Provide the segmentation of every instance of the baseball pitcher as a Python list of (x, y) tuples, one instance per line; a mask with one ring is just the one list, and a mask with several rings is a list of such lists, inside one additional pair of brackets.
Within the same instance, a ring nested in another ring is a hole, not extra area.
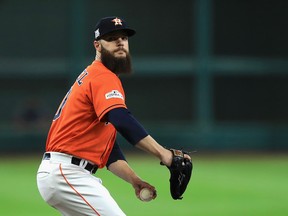
[[(166, 165), (177, 180), (173, 184), (181, 185), (181, 191), (172, 198), (179, 199), (185, 190), (190, 178), (192, 168), (191, 157), (187, 154), (175, 153), (175, 151), (162, 147), (158, 142), (153, 139), (143, 127), (129, 111), (125, 103), (125, 93), (119, 78), (119, 74), (132, 73), (131, 58), (129, 52), (128, 38), (135, 34), (135, 30), (131, 29), (122, 18), (113, 16), (103, 18), (96, 24), (94, 45), (96, 52), (95, 60), (80, 74), (63, 99), (53, 119), (47, 138), (46, 149), (37, 174), (37, 183), (40, 194), (49, 205), (60, 211), (62, 215), (68, 216), (89, 215), (114, 216), (121, 216), (125, 215), (97, 176), (97, 170), (105, 167), (117, 176), (130, 183), (135, 190), (136, 197), (142, 200), (155, 199), (157, 195), (155, 187), (140, 178), (129, 166), (116, 140), (116, 133), (120, 134), (132, 145), (159, 158), (161, 164)], [(180, 188), (175, 190), (179, 192)]]

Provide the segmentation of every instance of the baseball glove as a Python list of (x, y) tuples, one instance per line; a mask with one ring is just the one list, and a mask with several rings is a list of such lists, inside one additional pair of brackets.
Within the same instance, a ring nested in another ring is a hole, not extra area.
[[(172, 152), (173, 156), (172, 162), (171, 166), (167, 167), (169, 169), (170, 173), (170, 192), (173, 199), (178, 200), (176, 199), (180, 199), (184, 198), (182, 196), (186, 189), (191, 177), (192, 173), (193, 166), (192, 162), (188, 159), (184, 158), (184, 153), (187, 154), (187, 153), (180, 150), (172, 149), (168, 149)], [(163, 165), (162, 162), (161, 165)]]

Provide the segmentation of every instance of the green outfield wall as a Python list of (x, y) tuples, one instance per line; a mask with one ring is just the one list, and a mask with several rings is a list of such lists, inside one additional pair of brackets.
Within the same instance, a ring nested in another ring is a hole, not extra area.
[[(0, 1), (0, 94), (1, 98), (0, 117), (0, 151), (6, 152), (43, 151), (46, 137), (53, 116), (59, 104), (72, 83), (85, 67), (93, 61), (95, 53), (93, 46), (94, 26), (99, 18), (112, 15), (124, 17), (137, 32), (136, 36), (129, 39), (134, 69), (134, 75), (121, 77), (126, 93), (128, 107), (154, 137), (165, 146), (176, 146), (201, 151), (236, 151), (240, 150), (271, 151), (288, 151), (288, 145), (288, 28), (286, 28), (288, 1), (273, 1), (186, 0), (170, 3), (164, 0), (143, 2), (128, 0), (124, 2), (114, 1), (79, 1), (75, 0), (47, 1), (28, 0), (24, 2), (17, 0), (10, 1)], [(123, 138), (118, 137), (125, 148), (132, 148)]]

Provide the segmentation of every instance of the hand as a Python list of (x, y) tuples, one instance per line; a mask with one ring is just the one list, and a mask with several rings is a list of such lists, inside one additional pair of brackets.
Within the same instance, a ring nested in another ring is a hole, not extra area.
[(172, 161), (173, 157), (173, 155), (171, 151), (165, 148), (163, 148), (163, 151), (161, 155), (161, 164), (168, 166), (168, 167), (171, 166)]
[[(168, 166), (169, 167), (171, 166), (173, 158), (173, 156), (172, 152), (168, 149), (164, 148), (161, 160), (161, 164), (164, 165)], [(191, 159), (190, 155), (184, 153), (183, 157), (191, 161)]]
[(157, 192), (154, 186), (153, 186), (146, 182), (141, 180), (142, 179), (138, 179), (134, 181), (132, 185), (134, 187), (135, 191), (135, 193), (138, 199), (140, 199), (140, 193), (141, 189), (146, 188), (150, 189), (153, 193), (153, 197), (151, 198), (155, 199), (157, 196)]

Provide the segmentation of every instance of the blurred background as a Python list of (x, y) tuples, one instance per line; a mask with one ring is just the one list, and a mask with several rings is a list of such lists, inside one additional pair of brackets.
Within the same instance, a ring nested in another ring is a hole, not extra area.
[[(162, 0), (153, 1), (115, 0), (103, 1), (81, 0), (24, 0), (0, 0), (0, 93), (1, 97), (0, 118), (0, 152), (43, 152), (47, 133), (52, 119), (62, 99), (76, 78), (94, 58), (95, 52), (93, 47), (94, 27), (97, 21), (102, 17), (115, 15), (124, 18), (137, 32), (136, 36), (129, 39), (135, 75), (121, 78), (126, 92), (128, 107), (147, 129), (162, 145), (206, 152), (224, 151), (287, 152), (288, 148), (288, 41), (287, 14), (288, 0), (182, 0), (178, 2)], [(124, 148), (131, 148), (129, 144), (122, 140)]]

